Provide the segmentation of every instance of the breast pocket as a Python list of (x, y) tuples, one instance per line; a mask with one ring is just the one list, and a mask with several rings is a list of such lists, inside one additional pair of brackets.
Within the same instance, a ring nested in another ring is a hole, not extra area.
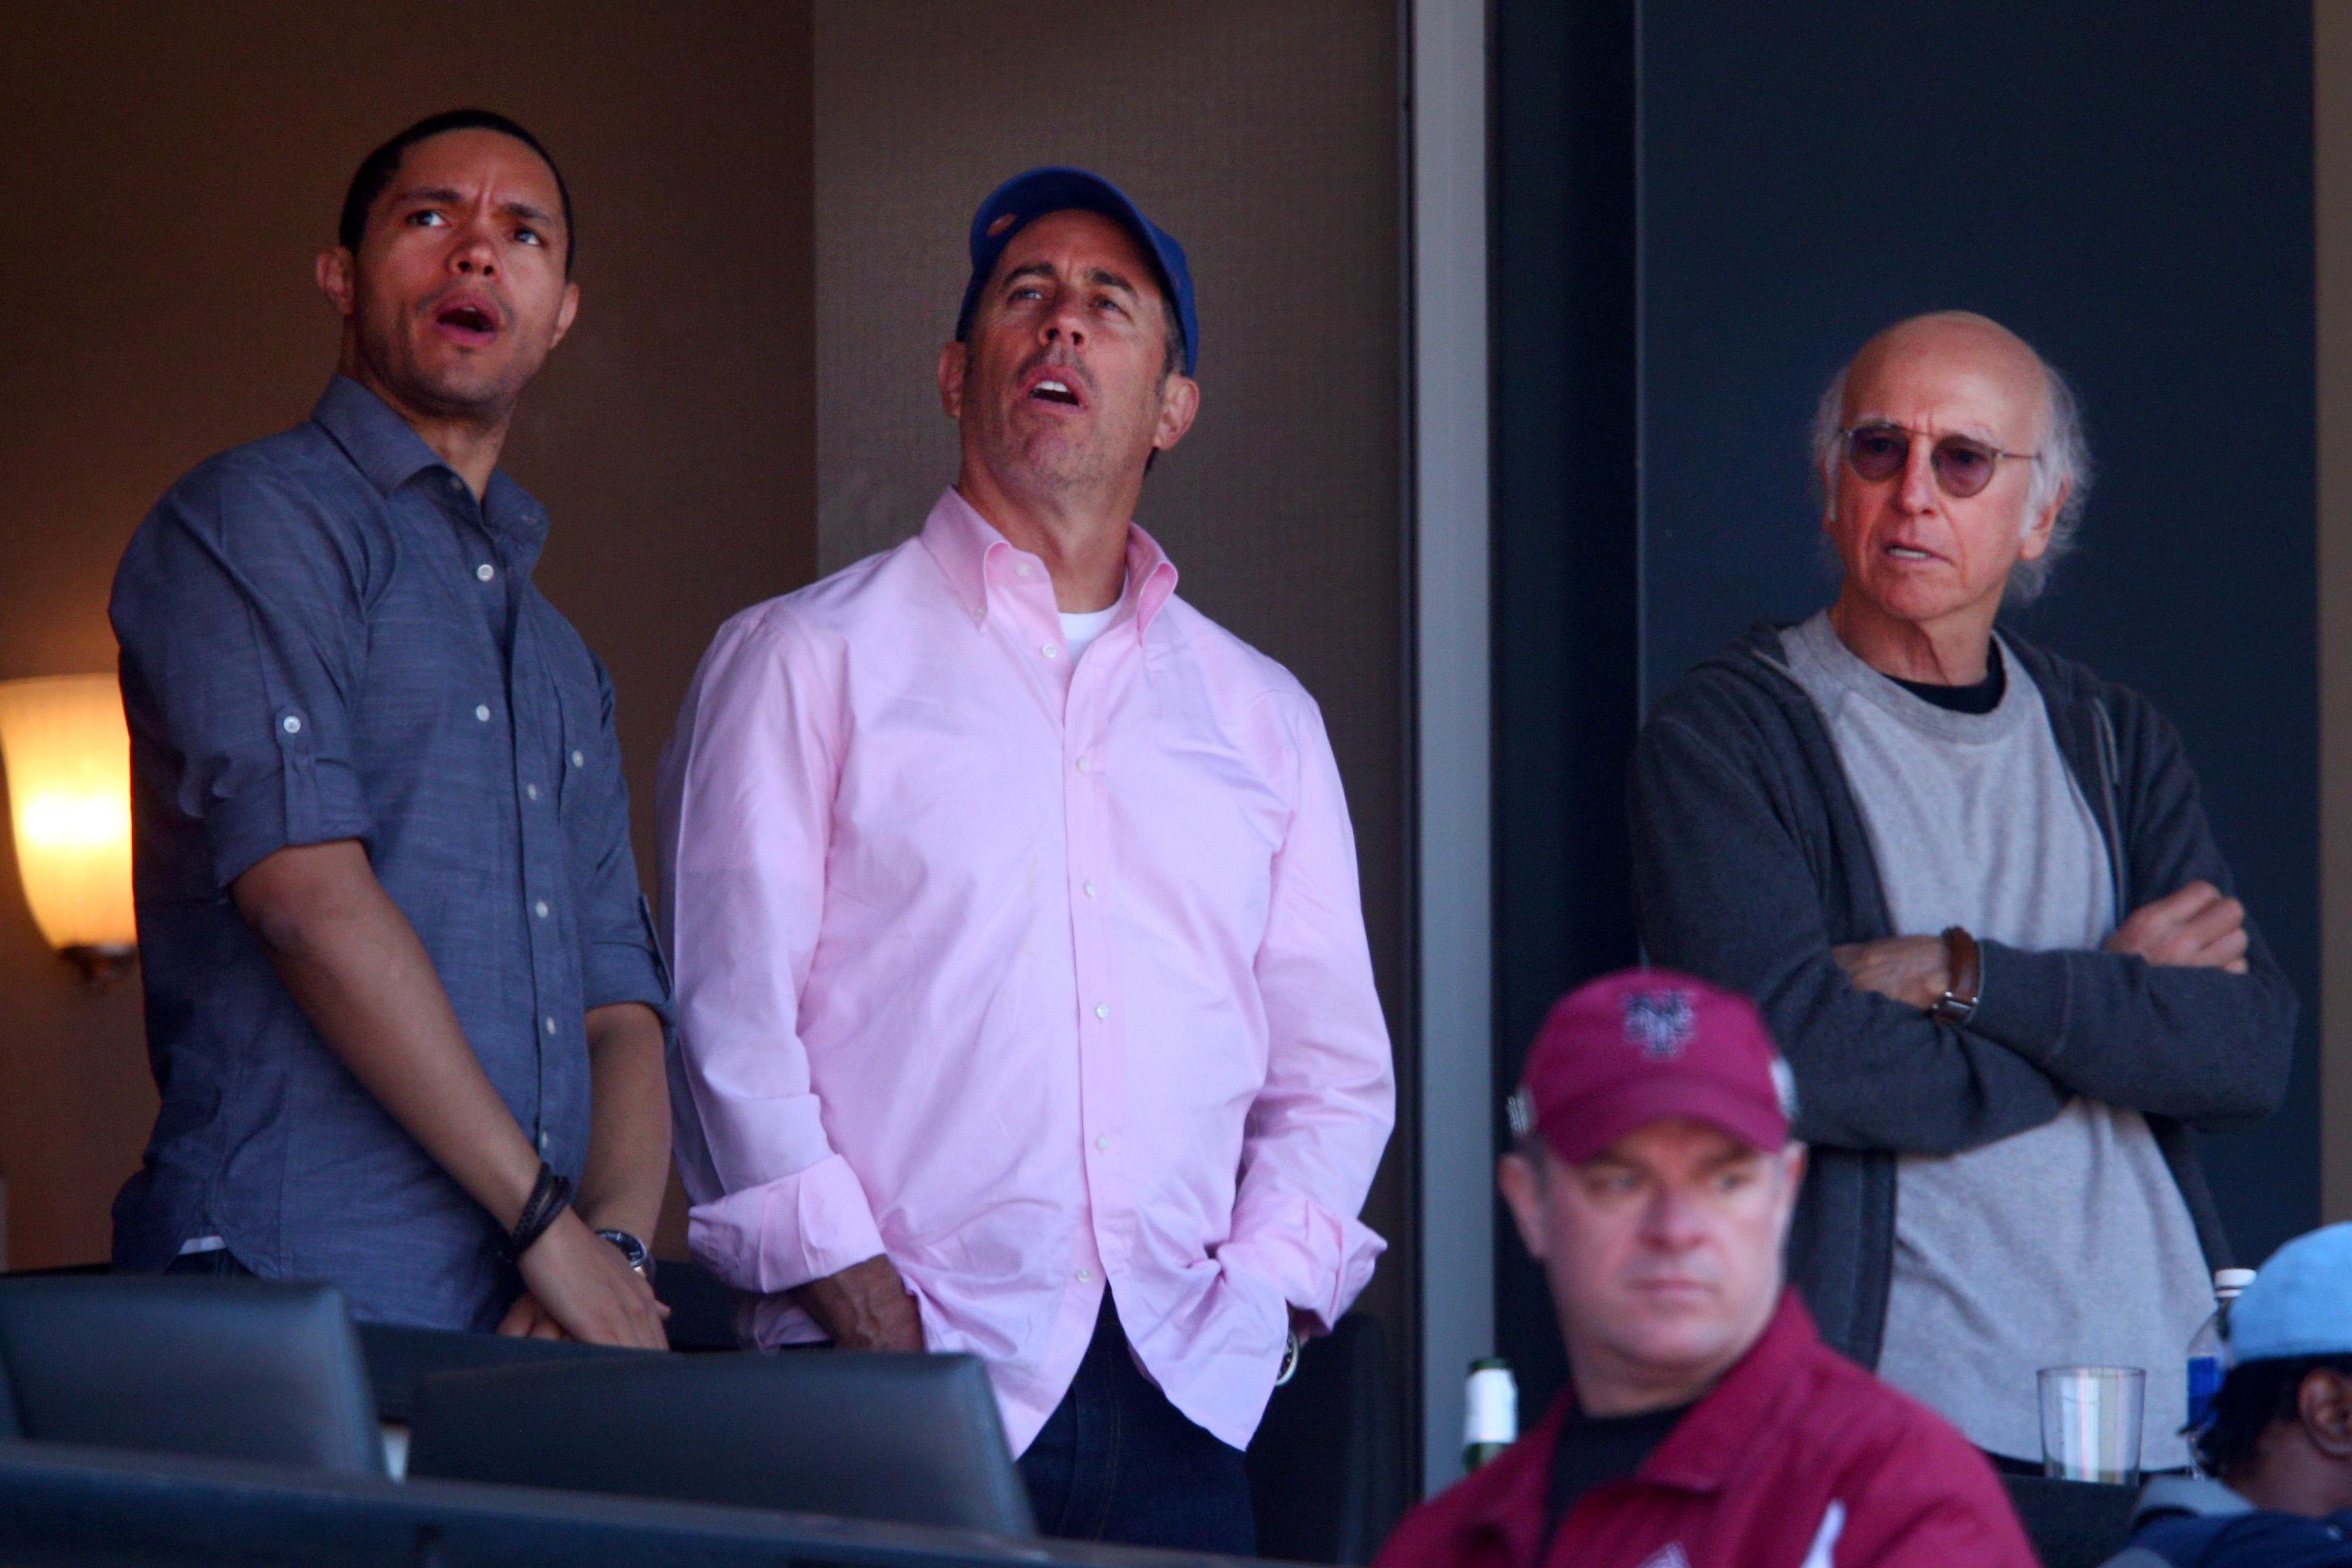
[(355, 742), (394, 772), (409, 770), (443, 746), (464, 751), (477, 748), (484, 732), (477, 711), (486, 707), (495, 717), (506, 709), (504, 672), (495, 647), (483, 629), (455, 614), (434, 594), (412, 592), (388, 595), (372, 620), (363, 685), (352, 708)]
[(560, 815), (569, 828), (602, 808), (602, 795), (612, 787), (598, 778), (607, 764), (604, 696), (592, 666), (570, 667), (572, 661), (553, 660), (549, 682), (552, 689), (554, 723), (549, 727), (554, 753), (546, 761), (554, 779)]

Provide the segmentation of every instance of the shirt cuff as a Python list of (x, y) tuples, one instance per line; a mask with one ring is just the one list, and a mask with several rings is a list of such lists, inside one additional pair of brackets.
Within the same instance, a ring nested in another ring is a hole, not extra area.
[(1386, 1249), (1385, 1240), (1360, 1221), (1336, 1213), (1304, 1197), (1276, 1194), (1255, 1203), (1246, 1194), (1236, 1208), (1232, 1236), (1216, 1252), (1218, 1262), (1230, 1271), (1273, 1281), (1287, 1303), (1314, 1314), (1327, 1331), (1335, 1326), (1371, 1278), (1377, 1258)]
[(2071, 991), (2068, 951), (2030, 952), (1980, 938), (1979, 1003), (1966, 1030), (2004, 1046), (2047, 1072), (2063, 1055)]
[(354, 773), (340, 760), (288, 757), (274, 774), (247, 779), (235, 795), (205, 803), (204, 821), (216, 888), (226, 890), (260, 861), (282, 848), (352, 840), (366, 841), (373, 836), (372, 821)]
[(696, 1260), (732, 1288), (765, 1294), (786, 1291), (884, 1253), (877, 1226), (860, 1182), (845, 1160), (836, 1154), (790, 1176), (691, 1207), (688, 1217), (688, 1246)]
[(583, 1007), (585, 1010), (622, 1002), (640, 1002), (656, 1012), (667, 1028), (675, 1022), (669, 988), (655, 954), (638, 944), (600, 941), (584, 944)]

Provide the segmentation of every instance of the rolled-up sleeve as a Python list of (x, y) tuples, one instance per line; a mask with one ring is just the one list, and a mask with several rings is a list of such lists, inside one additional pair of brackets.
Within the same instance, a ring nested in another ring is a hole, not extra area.
[(580, 808), (571, 815), (568, 831), (577, 883), (583, 1008), (588, 1010), (622, 1002), (640, 1002), (653, 1009), (667, 1024), (675, 1021), (670, 986), (649, 908), (641, 894), (629, 836), (628, 796), (616, 730), (614, 686), (606, 669), (592, 656), (598, 690), (598, 725), (592, 742), (579, 749)]
[(1266, 1080), (1250, 1112), (1231, 1235), (1216, 1254), (1224, 1270), (1273, 1281), (1287, 1301), (1332, 1326), (1368, 1283), (1385, 1242), (1357, 1218), (1393, 1124), (1394, 1089), (1391, 1048), (1376, 992), (1363, 923), (1354, 843), (1339, 771), (1319, 714), (1302, 694), (1294, 727), (1297, 777), (1292, 817), (1275, 863), (1268, 923), (1255, 965), (1269, 1032)]
[(365, 647), (366, 544), (295, 486), (223, 462), (199, 469), (163, 500), (134, 538), (117, 575), (110, 612), (120, 646), (127, 713), (137, 742), (172, 758), (173, 810), (203, 826), (213, 892), (225, 889), (259, 861), (285, 846), (371, 838), (372, 820), (353, 760), (349, 711)]
[(665, 908), (672, 941), (679, 1025), (678, 1136), (689, 1177), (689, 1242), (697, 1258), (735, 1288), (769, 1293), (818, 1280), (884, 1251), (868, 1196), (826, 1137), (798, 1023), (799, 999), (817, 948), (829, 829), (840, 746), (838, 657), (826, 658), (794, 627), (788, 606), (770, 606), (740, 616), (722, 629), (695, 678), (663, 768), (661, 800)]

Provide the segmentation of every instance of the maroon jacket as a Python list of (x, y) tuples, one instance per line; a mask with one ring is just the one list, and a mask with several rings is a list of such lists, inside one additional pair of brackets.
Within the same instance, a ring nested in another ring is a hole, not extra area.
[(1787, 1293), (1762, 1336), (1629, 1479), (1596, 1489), (1575, 1506), (1544, 1551), (1548, 1489), (1554, 1449), (1574, 1396), (1564, 1393), (1538, 1427), (1480, 1471), (1409, 1513), (1386, 1544), (1374, 1568), (2036, 1568), (2036, 1561), (1989, 1461), (1939, 1416), (1822, 1345), (1802, 1304)]

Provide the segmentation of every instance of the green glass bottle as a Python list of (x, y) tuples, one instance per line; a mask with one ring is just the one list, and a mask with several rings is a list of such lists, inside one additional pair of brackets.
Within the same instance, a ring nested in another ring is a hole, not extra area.
[(1507, 1361), (1498, 1357), (1482, 1357), (1471, 1363), (1466, 1384), (1464, 1461), (1465, 1473), (1474, 1472), (1499, 1455), (1517, 1437), (1517, 1396), (1515, 1380)]

